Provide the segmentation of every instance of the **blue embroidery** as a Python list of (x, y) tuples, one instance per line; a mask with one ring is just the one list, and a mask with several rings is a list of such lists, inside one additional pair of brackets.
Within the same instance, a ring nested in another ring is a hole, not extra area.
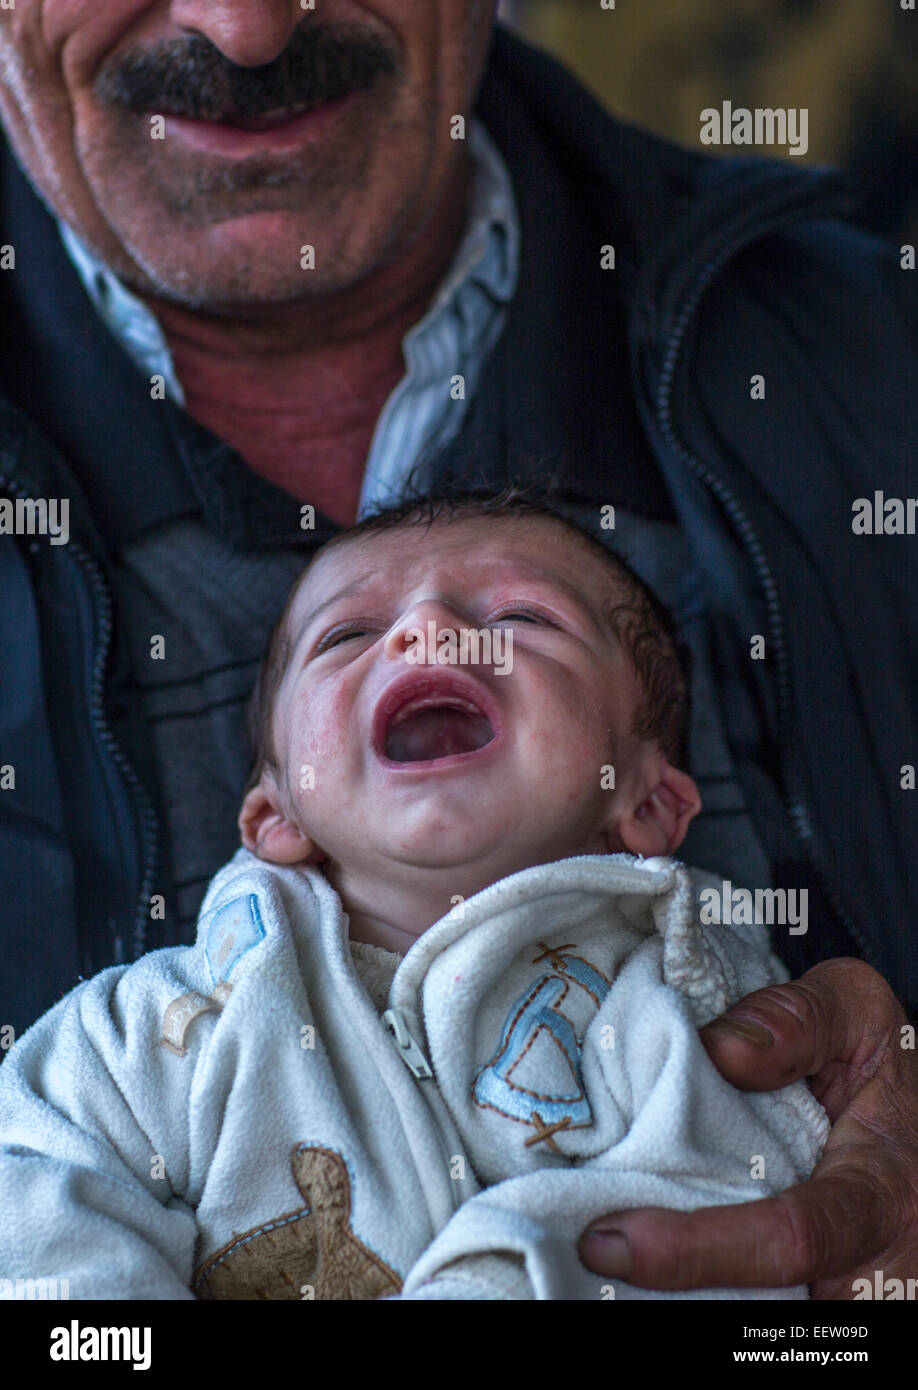
[[(570, 980), (584, 988), (599, 1007), (611, 987), (610, 982), (585, 959), (545, 949), (557, 973), (542, 976), (515, 1001), (505, 1021), (498, 1050), (476, 1075), (473, 1085), (473, 1097), (480, 1105), (492, 1108), (509, 1117), (535, 1127), (540, 1134), (548, 1134), (552, 1127), (585, 1126), (592, 1123), (592, 1112), (584, 1091), (581, 1068), (581, 1043), (569, 1018), (557, 1007), (568, 994)], [(571, 1072), (572, 1094), (550, 1096), (519, 1087), (511, 1079), (512, 1072), (533, 1042), (539, 1029), (546, 1029), (566, 1059)]]
[(205, 952), (214, 982), (227, 979), (242, 956), (264, 938), (266, 933), (259, 914), (257, 894), (250, 894), (232, 900), (215, 912), (207, 933)]
[(559, 959), (564, 963), (556, 968), (568, 975), (584, 988), (595, 1000), (598, 1007), (606, 996), (610, 987), (610, 982), (602, 975), (587, 961), (579, 957), (563, 955)]

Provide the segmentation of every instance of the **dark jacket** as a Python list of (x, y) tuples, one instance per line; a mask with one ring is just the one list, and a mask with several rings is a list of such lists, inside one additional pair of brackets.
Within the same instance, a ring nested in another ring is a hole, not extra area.
[[(864, 956), (881, 971), (912, 1010), (918, 1009), (918, 792), (901, 789), (900, 767), (917, 763), (918, 536), (854, 536), (850, 513), (854, 498), (916, 494), (918, 346), (915, 276), (899, 268), (899, 253), (842, 218), (848, 200), (838, 175), (767, 160), (718, 160), (682, 150), (613, 120), (554, 62), (497, 29), (479, 108), (512, 173), (524, 229), (520, 289), (459, 438), (437, 462), (442, 478), (490, 469), (492, 478), (532, 466), (560, 468), (580, 496), (594, 503), (616, 502), (607, 462), (621, 443), (605, 408), (610, 370), (630, 372), (641, 421), (716, 608), (720, 664), (746, 667), (763, 719), (762, 750), (781, 784), (781, 811), (759, 825), (774, 863), (793, 863), (819, 898), (820, 910), (789, 964), (801, 968), (840, 951)], [(159, 832), (149, 795), (107, 725), (107, 682), (122, 649), (113, 622), (105, 549), (74, 470), (4, 382), (28, 373), (30, 342), (12, 340), (6, 315), (0, 369), (0, 496), (70, 497), (72, 543), (55, 548), (44, 538), (0, 538), (0, 764), (16, 767), (15, 789), (0, 790), (0, 891), (3, 903), (0, 1022), (28, 1025), (87, 969), (77, 941), (93, 943), (90, 968), (106, 966), (115, 925), (139, 950), (160, 946), (149, 910)], [(163, 413), (179, 407), (149, 400), (148, 385), (91, 311), (49, 216), (5, 150), (0, 200), (30, 206), (30, 236), (16, 250), (59, 277), (66, 304), (45, 331), (60, 338), (85, 401), (85, 417), (142, 476), (165, 456)], [(767, 609), (766, 662), (750, 662), (737, 566), (751, 566)], [(616, 245), (615, 271), (600, 268), (601, 246)], [(751, 399), (750, 381), (764, 376), (765, 400)]]

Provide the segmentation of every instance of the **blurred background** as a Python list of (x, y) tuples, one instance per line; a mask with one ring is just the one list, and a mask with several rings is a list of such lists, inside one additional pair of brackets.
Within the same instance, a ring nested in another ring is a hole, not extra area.
[[(700, 145), (700, 111), (728, 100), (735, 106), (809, 109), (809, 153), (793, 162), (847, 165), (860, 192), (862, 221), (900, 242), (918, 240), (918, 9), (902, 10), (900, 0), (617, 0), (612, 11), (601, 8), (600, 0), (501, 0), (501, 14), (506, 23), (565, 63), (614, 115), (679, 143), (715, 154), (752, 154), (752, 147), (722, 149)], [(786, 157), (786, 150), (767, 148), (761, 154)]]

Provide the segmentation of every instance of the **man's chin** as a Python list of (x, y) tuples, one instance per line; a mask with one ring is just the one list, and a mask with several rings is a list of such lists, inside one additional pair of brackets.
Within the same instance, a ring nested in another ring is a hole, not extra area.
[(174, 217), (164, 217), (162, 224), (170, 229), (148, 244), (146, 227), (124, 229), (123, 242), (134, 261), (129, 271), (112, 265), (134, 293), (151, 295), (190, 308), (219, 313), (221, 309), (262, 308), (313, 300), (347, 292), (381, 268), (388, 261), (388, 245), (367, 247), (360, 240), (361, 219), (341, 228), (338, 215), (328, 221), (278, 200), (278, 206), (265, 206), (266, 199), (251, 197), (251, 207), (240, 197), (241, 206), (205, 226), (189, 231)]
[(317, 299), (347, 289), (358, 278), (347, 268), (326, 263), (321, 272), (310, 273), (302, 268), (302, 215), (274, 210), (257, 210), (195, 234), (196, 252), (189, 256), (185, 237), (185, 251), (177, 247), (174, 258), (162, 242), (148, 254), (138, 247), (134, 255), (142, 268), (122, 275), (124, 282), (136, 293), (193, 309), (205, 309), (209, 312), (256, 310)]

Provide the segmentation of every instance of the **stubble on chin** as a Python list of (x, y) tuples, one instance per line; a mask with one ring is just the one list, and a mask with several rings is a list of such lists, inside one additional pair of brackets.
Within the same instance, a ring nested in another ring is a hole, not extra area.
[[(115, 230), (125, 253), (117, 265), (108, 246), (93, 247), (135, 292), (155, 294), (193, 308), (219, 303), (240, 305), (299, 300), (347, 289), (410, 247), (424, 222), (420, 214), (427, 169), (433, 162), (435, 133), (419, 119), (395, 121), (372, 142), (358, 132), (343, 132), (327, 147), (281, 163), (276, 155), (255, 154), (241, 161), (150, 140), (146, 119), (113, 112), (79, 157), (85, 178), (99, 190), (96, 200), (108, 225)], [(289, 238), (273, 231), (261, 245), (257, 228), (234, 248), (232, 223), (261, 213), (282, 215), (289, 224)], [(304, 270), (299, 259), (305, 243), (316, 246), (316, 269)], [(405, 187), (404, 163), (418, 171), (411, 187)], [(412, 159), (395, 153), (399, 149), (417, 151)], [(399, 182), (397, 199), (390, 178)]]

